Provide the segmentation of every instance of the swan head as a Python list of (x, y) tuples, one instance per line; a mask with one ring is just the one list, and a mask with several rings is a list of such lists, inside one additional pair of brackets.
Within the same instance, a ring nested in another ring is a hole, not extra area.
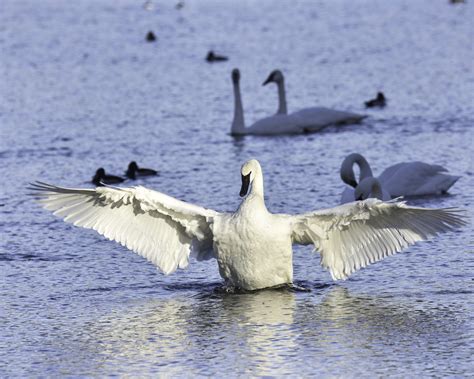
[(380, 182), (374, 177), (370, 177), (362, 180), (359, 184), (355, 189), (354, 194), (355, 200), (359, 201), (364, 200), (370, 198), (376, 198), (383, 201), (383, 194)]
[(246, 196), (248, 192), (250, 186), (254, 180), (257, 174), (261, 172), (261, 167), (259, 163), (256, 159), (251, 159), (242, 165), (241, 169), (242, 187), (241, 185), (240, 196), (242, 197)]
[(232, 71), (231, 77), (234, 84), (238, 83), (240, 80), (240, 73), (239, 69), (235, 68)]
[(272, 82), (277, 83), (279, 83), (283, 81), (284, 79), (284, 77), (281, 71), (279, 70), (276, 70), (272, 71), (262, 85), (264, 86)]
[(377, 95), (376, 99), (380, 101), (385, 101), (385, 97), (383, 93), (382, 92), (378, 92)]
[(352, 153), (347, 156), (343, 161), (341, 165), (340, 172), (340, 176), (343, 182), (355, 188), (357, 187), (357, 182), (353, 168), (353, 166), (356, 162), (358, 164), (360, 171), (360, 179), (362, 179), (373, 176), (369, 165), (366, 159), (360, 154), (356, 153)]

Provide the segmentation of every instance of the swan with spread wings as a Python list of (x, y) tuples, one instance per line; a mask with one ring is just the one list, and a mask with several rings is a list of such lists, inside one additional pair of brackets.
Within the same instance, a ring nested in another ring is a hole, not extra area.
[(59, 187), (40, 182), (32, 184), (41, 204), (56, 215), (75, 225), (95, 230), (107, 238), (116, 241), (152, 262), (166, 275), (178, 269), (186, 268), (192, 256), (198, 261), (216, 259), (220, 273), (227, 285), (247, 290), (255, 290), (293, 282), (292, 244), (313, 245), (321, 256), (321, 265), (329, 270), (334, 280), (345, 279), (355, 271), (402, 250), (406, 247), (442, 232), (452, 230), (465, 224), (461, 211), (455, 208), (431, 209), (412, 207), (398, 201), (384, 202), (376, 199), (354, 202), (328, 209), (295, 215), (270, 213), (265, 206), (262, 169), (258, 161), (252, 158), (241, 167), (242, 185), (240, 195), (245, 197), (236, 211), (232, 213), (222, 213), (178, 200), (162, 193), (139, 186), (130, 188), (98, 187), (94, 189), (76, 189)]

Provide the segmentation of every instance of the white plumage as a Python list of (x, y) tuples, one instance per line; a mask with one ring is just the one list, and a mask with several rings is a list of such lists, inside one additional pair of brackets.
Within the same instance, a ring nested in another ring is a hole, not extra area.
[(248, 135), (265, 135), (296, 134), (305, 132), (304, 128), (299, 126), (296, 118), (285, 115), (273, 115), (259, 120), (247, 127), (245, 125), (244, 114), (240, 88), (240, 72), (237, 68), (232, 71), (232, 79), (234, 95), (234, 116), (231, 127), (231, 135), (237, 136)]
[[(316, 132), (330, 126), (344, 125), (358, 123), (368, 116), (350, 112), (337, 110), (324, 107), (309, 107), (294, 112), (288, 115), (288, 116), (293, 119), (296, 125), (302, 128), (307, 132)], [(279, 106), (276, 115), (287, 115), (288, 113), (286, 99), (286, 93), (283, 73), (279, 70), (273, 70), (263, 84), (264, 85), (273, 82), (277, 84), (278, 92)]]
[(357, 184), (355, 188), (347, 187), (343, 190), (340, 203), (343, 204), (354, 201), (359, 200), (364, 200), (370, 198), (374, 198), (386, 201), (391, 199), (390, 193), (383, 187), (378, 179), (373, 177), (366, 177)]
[(408, 206), (402, 202), (384, 202), (374, 199), (351, 203), (329, 209), (297, 215), (273, 214), (266, 209), (263, 197), (263, 177), (260, 165), (257, 160), (250, 160), (241, 167), (242, 185), (241, 195), (245, 196), (250, 185), (252, 189), (234, 213), (220, 213), (181, 201), (158, 192), (141, 187), (123, 188), (99, 187), (95, 189), (71, 189), (54, 186), (39, 182), (33, 185), (44, 207), (75, 225), (96, 230), (107, 238), (118, 242), (148, 259), (166, 274), (188, 265), (190, 254), (198, 260), (216, 258), (219, 266), (219, 272), (229, 285), (249, 290), (253, 290), (293, 282), (292, 259), (292, 244), (314, 245), (321, 255), (321, 264), (329, 270), (334, 279), (345, 279), (355, 271), (387, 256), (393, 254), (414, 243), (466, 224), (457, 209), (427, 209)]
[[(393, 165), (384, 170), (381, 175), (377, 178), (384, 192), (388, 193), (391, 197), (410, 196), (439, 195), (446, 192), (461, 177), (448, 174), (446, 169), (439, 165), (434, 165), (417, 161), (413, 162), (404, 162)], [(373, 176), (370, 166), (366, 159), (361, 154), (353, 153), (347, 156), (341, 164), (340, 175), (342, 180), (347, 184), (355, 188), (358, 184), (352, 167), (357, 164), (360, 170), (359, 181)], [(341, 201), (347, 201), (354, 200), (352, 188), (345, 188), (341, 197)]]

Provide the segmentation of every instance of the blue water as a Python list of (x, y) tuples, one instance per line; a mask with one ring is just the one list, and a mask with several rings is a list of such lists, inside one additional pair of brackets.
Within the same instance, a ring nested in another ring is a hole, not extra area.
[[(218, 290), (221, 284), (216, 262), (192, 263), (187, 270), (165, 277), (142, 258), (90, 231), (69, 226), (40, 208), (27, 194), (27, 183), (37, 179), (61, 185), (86, 187), (98, 166), (120, 175), (130, 160), (160, 170), (160, 176), (134, 182), (216, 210), (233, 210), (239, 205), (240, 165), (251, 156), (259, 159), (264, 169), (267, 207), (274, 212), (297, 213), (336, 205), (343, 187), (338, 172), (342, 159), (351, 151), (365, 154), (376, 175), (394, 162), (417, 160), (440, 164), (463, 177), (445, 197), (418, 199), (410, 203), (430, 207), (463, 207), (472, 217), (473, 203), (474, 46), (473, 9), (471, 2), (454, 6), (443, 0), (435, 1), (186, 1), (183, 9), (177, 10), (173, 1), (156, 1), (153, 11), (145, 11), (141, 1), (59, 1), (3, 0), (0, 5), (0, 161), (2, 183), (0, 197), (0, 377), (111, 376), (228, 376), (408, 377), (431, 376), (465, 377), (474, 375), (473, 231), (471, 226), (417, 245), (358, 272), (345, 282), (333, 282), (309, 247), (295, 247), (295, 280), (312, 292), (266, 291), (249, 294), (226, 294)], [(247, 123), (277, 111), (276, 88), (260, 85), (273, 68), (285, 72), (289, 110), (318, 105), (370, 114), (364, 124), (314, 135), (235, 139), (228, 135), (233, 109), (230, 70), (239, 66)], [(372, 97), (382, 89), (390, 102), (384, 110), (364, 110), (363, 101)], [(210, 48), (229, 56), (229, 62), (210, 65), (203, 59)], [(149, 29), (158, 36), (155, 44), (144, 41)]]

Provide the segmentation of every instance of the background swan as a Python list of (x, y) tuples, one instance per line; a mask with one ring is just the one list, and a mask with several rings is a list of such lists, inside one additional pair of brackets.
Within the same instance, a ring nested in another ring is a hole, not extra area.
[(344, 190), (341, 197), (341, 204), (350, 202), (355, 201), (365, 200), (369, 198), (373, 198), (385, 201), (391, 200), (390, 194), (381, 186), (380, 181), (373, 177), (367, 177), (360, 181), (360, 182), (355, 189), (349, 187)]
[[(297, 117), (298, 125), (308, 129), (308, 131), (316, 131), (328, 126), (358, 123), (367, 116), (350, 112), (335, 110), (323, 107), (310, 107), (291, 113), (291, 115)], [(277, 114), (287, 114), (286, 94), (283, 73), (279, 70), (273, 70), (263, 84), (264, 86), (272, 82), (277, 83), (279, 103)]]
[(141, 187), (123, 188), (99, 187), (95, 189), (74, 189), (58, 187), (42, 183), (33, 184), (33, 189), (39, 192), (40, 201), (45, 208), (75, 225), (96, 230), (107, 238), (118, 242), (148, 259), (166, 274), (187, 266), (191, 254), (198, 260), (216, 258), (220, 274), (229, 285), (249, 290), (253, 290), (293, 282), (292, 244), (314, 245), (321, 255), (321, 264), (330, 271), (333, 279), (345, 279), (356, 270), (395, 253), (416, 242), (465, 224), (457, 209), (426, 209), (408, 206), (401, 202), (385, 203), (375, 199), (350, 203), (330, 209), (295, 215), (269, 213), (264, 202), (264, 188), (262, 171), (258, 161), (250, 160), (241, 167), (242, 185), (240, 195), (246, 197), (234, 213), (221, 213), (184, 202), (161, 193)]
[(268, 135), (291, 134), (303, 133), (305, 128), (298, 126), (295, 118), (284, 114), (280, 114), (260, 119), (249, 127), (245, 127), (244, 115), (240, 87), (240, 72), (238, 69), (234, 69), (231, 76), (233, 85), (234, 97), (234, 116), (231, 128), (231, 135), (237, 136), (242, 135)]
[[(433, 165), (417, 161), (412, 162), (405, 162), (396, 164), (384, 170), (378, 179), (383, 189), (387, 191), (392, 197), (409, 196), (438, 195), (446, 192), (460, 177), (447, 174), (447, 170), (443, 167), (439, 165)], [(342, 163), (340, 172), (341, 178), (345, 183), (355, 188), (357, 185), (353, 168), (354, 164), (358, 165), (360, 172), (359, 181), (365, 178), (373, 176), (371, 168), (367, 161), (361, 154), (354, 153), (347, 156)], [(349, 191), (346, 187), (343, 193)]]

